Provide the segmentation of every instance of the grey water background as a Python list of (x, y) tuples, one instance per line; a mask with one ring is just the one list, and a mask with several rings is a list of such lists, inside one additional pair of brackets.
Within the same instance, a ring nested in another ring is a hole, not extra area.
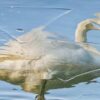
[[(46, 30), (50, 32), (54, 32), (58, 34), (62, 37), (68, 40), (69, 41), (73, 41), (74, 43), (74, 34), (78, 23), (83, 20), (88, 18), (92, 18), (96, 17), (93, 15), (98, 12), (100, 12), (100, 1), (98, 0), (75, 0), (77, 1), (71, 0), (0, 0), (0, 39), (2, 40), (0, 43), (1, 46), (4, 42), (3, 39), (4, 39), (6, 43), (11, 37), (4, 33), (8, 33), (16, 37), (27, 32), (33, 28), (35, 28), (44, 25), (51, 20), (60, 14), (64, 12), (65, 12), (65, 10), (57, 9), (48, 9), (51, 8), (63, 8), (70, 9), (73, 10), (69, 13), (63, 16), (57, 20), (55, 21), (46, 28)], [(100, 98), (100, 78), (98, 77), (99, 78), (95, 78), (91, 81), (87, 79), (87, 81), (83, 82), (81, 81), (71, 86), (65, 86), (55, 87), (51, 89), (48, 90), (46, 95), (45, 95), (47, 100), (94, 100), (99, 100)], [(11, 84), (3, 81), (0, 81), (0, 100), (33, 100), (36, 95), (35, 93), (30, 93), (23, 91), (21, 87), (18, 85)], [(88, 32), (88, 40), (89, 42), (98, 43), (92, 46), (94, 46), (99, 49), (100, 49), (100, 32), (98, 31), (92, 31)], [(79, 81), (77, 78), (75, 81)], [(86, 78), (88, 77), (84, 77), (82, 78)]]

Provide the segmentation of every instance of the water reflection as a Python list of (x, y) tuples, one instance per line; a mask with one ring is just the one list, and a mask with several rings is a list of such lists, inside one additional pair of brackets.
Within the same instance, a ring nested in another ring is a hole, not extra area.
[[(5, 91), (4, 89), (2, 90), (0, 90), (0, 100), (33, 100), (35, 97), (36, 96), (31, 93), (28, 93), (23, 91), (19, 89), (18, 88), (16, 85), (17, 89), (15, 90), (11, 89), (13, 88), (9, 89), (6, 89), (8, 88), (9, 88), (10, 85), (6, 83), (5, 85), (9, 86), (7, 87), (6, 87)], [(0, 82), (1, 85), (3, 82)]]
[[(11, 75), (13, 76), (20, 76), (20, 78), (18, 77), (17, 78), (13, 77), (9, 77), (11, 72), (9, 71), (2, 70), (2, 72), (0, 69), (0, 79), (8, 82), (11, 83), (18, 85), (22, 87), (24, 91), (32, 92), (38, 94), (40, 93), (40, 91), (42, 80), (40, 80), (34, 81), (29, 79), (32, 79), (33, 77), (33, 74), (31, 73), (30, 72), (31, 75), (27, 74), (28, 77), (25, 76), (21, 73), (15, 72), (16, 75)], [(91, 81), (94, 79), (100, 76), (100, 73), (98, 72), (94, 73), (88, 74), (87, 75), (81, 76), (68, 82), (64, 82), (62, 81), (57, 79), (49, 80), (48, 81), (46, 85), (45, 91), (45, 95), (46, 94), (50, 93), (48, 91), (55, 89), (59, 89), (68, 88), (75, 87), (76, 84), (86, 82), (86, 84), (95, 83), (93, 82), (97, 83), (97, 81)], [(0, 98), (2, 98), (2, 100), (3, 100), (4, 97), (4, 100), (9, 100), (9, 98), (17, 98), (19, 100), (31, 100), (32, 98), (25, 96), (25, 94), (20, 92), (19, 94), (18, 90), (19, 91), (18, 89), (16, 93), (16, 89), (13, 88), (13, 91), (7, 90), (10, 92), (6, 92), (3, 90), (1, 94), (0, 92)], [(34, 98), (35, 98), (35, 95), (30, 96)], [(36, 82), (40, 83), (36, 85)], [(62, 100), (64, 99), (60, 99), (58, 100)]]

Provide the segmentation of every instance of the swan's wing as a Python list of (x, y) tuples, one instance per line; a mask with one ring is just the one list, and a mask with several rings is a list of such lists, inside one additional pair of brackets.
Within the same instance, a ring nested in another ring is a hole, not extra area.
[[(44, 28), (45, 27), (39, 27), (37, 28), (36, 28), (29, 32), (18, 37), (17, 38), (16, 40), (13, 39), (12, 41), (12, 39), (7, 42), (2, 46), (0, 48), (0, 55), (6, 55), (7, 58), (12, 59), (9, 55), (13, 55), (16, 58), (34, 59), (39, 58), (44, 55), (51, 50), (55, 48), (55, 49), (63, 47), (67, 46), (66, 45), (66, 41), (63, 39), (58, 38), (61, 37), (58, 34), (45, 31)], [(3, 58), (7, 59), (4, 57), (0, 58), (2, 59)]]
[(60, 37), (58, 33), (57, 33), (45, 31), (45, 26), (40, 26), (42, 27), (38, 27), (33, 29), (29, 32), (25, 34), (23, 34), (23, 35), (18, 37), (17, 40), (22, 41), (22, 43), (27, 43), (31, 41), (31, 42), (36, 43), (41, 42), (42, 44), (45, 40), (45, 42), (49, 40), (47, 39), (53, 38), (51, 39), (55, 39), (61, 37), (61, 35)]
[(33, 29), (29, 32), (26, 33), (22, 35), (17, 38), (19, 40), (23, 42), (21, 43), (28, 43), (30, 41), (37, 41), (39, 39), (44, 39), (45, 38), (47, 34), (44, 34), (40, 32), (45, 28), (41, 26), (42, 27), (38, 27)]
[(5, 43), (5, 45), (0, 48), (3, 50), (0, 50), (0, 53), (4, 53), (9, 54), (9, 53), (15, 55), (25, 55), (26, 52), (27, 54), (31, 52), (32, 51), (33, 52), (38, 51), (39, 52), (38, 48), (39, 49), (41, 49), (41, 46), (42, 48), (44, 44), (47, 43), (47, 39), (48, 41), (47, 37), (51, 34), (48, 32), (42, 31), (42, 27), (40, 27), (35, 29), (34, 29), (31, 31), (25, 34), (23, 34), (23, 35), (18, 37), (16, 42), (16, 40), (10, 40), (9, 42)]
[(25, 58), (22, 57), (17, 55), (5, 54), (0, 54), (0, 62), (2, 62), (8, 60), (14, 61), (15, 60), (21, 60)]
[(35, 29), (30, 32), (29, 32), (26, 34), (18, 37), (17, 40), (15, 40), (9, 39), (8, 42), (3, 43), (0, 47), (0, 60), (2, 61), (9, 60), (13, 60), (17, 59), (15, 60), (22, 59), (36, 59), (38, 58), (45, 53), (44, 50), (45, 49), (44, 44), (46, 47), (47, 41), (47, 35), (48, 37), (50, 33), (48, 32), (46, 32), (42, 31), (42, 28), (39, 28)]

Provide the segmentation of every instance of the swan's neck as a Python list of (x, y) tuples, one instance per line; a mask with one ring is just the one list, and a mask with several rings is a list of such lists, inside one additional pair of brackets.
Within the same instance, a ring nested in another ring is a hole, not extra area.
[(75, 42), (87, 42), (87, 31), (89, 31), (81, 27), (78, 27), (75, 33)]

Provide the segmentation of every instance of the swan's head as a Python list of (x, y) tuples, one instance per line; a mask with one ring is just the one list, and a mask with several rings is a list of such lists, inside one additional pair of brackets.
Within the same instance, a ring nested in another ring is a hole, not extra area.
[(90, 19), (90, 23), (86, 25), (86, 28), (90, 30), (100, 30), (100, 18), (92, 18), (94, 19)]
[(90, 23), (85, 26), (86, 30), (100, 30), (100, 28), (98, 24), (94, 22), (92, 22)]
[(78, 24), (75, 34), (75, 41), (78, 42), (86, 42), (87, 40), (87, 33), (86, 32), (90, 30), (100, 30), (100, 18), (95, 18), (91, 19), (88, 19), (83, 21)]
[(85, 31), (92, 30), (100, 30), (100, 18), (95, 18), (93, 19), (89, 19), (85, 20), (80, 23), (79, 23), (78, 27), (79, 27)]

